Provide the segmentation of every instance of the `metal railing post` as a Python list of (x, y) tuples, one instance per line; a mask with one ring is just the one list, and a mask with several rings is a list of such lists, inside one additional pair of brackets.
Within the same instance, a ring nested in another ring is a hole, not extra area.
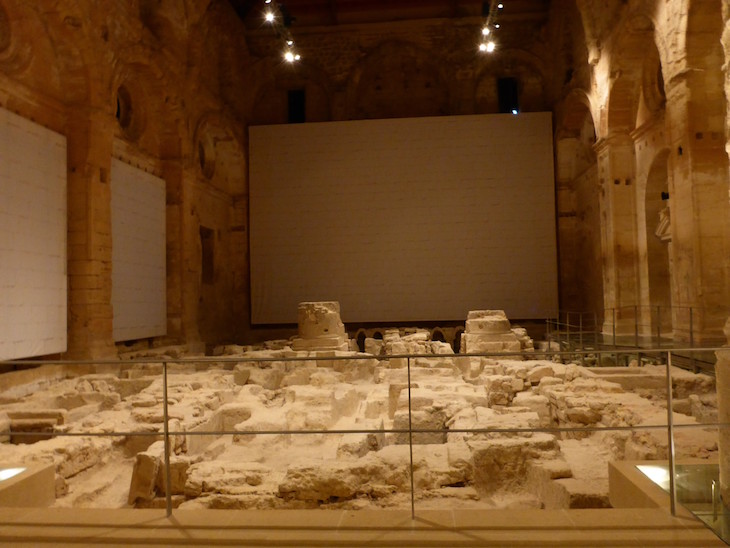
[(676, 477), (675, 458), (674, 431), (672, 401), (673, 403), (671, 372), (672, 351), (667, 352), (666, 368), (667, 390), (667, 414), (668, 436), (668, 461), (670, 481), (670, 504), (672, 516), (676, 516), (677, 495), (675, 481)]
[(407, 360), (408, 399), (408, 419), (409, 431), (408, 429), (409, 441), (410, 469), (410, 484), (411, 506), (411, 517), (413, 521), (415, 518), (415, 502), (414, 479), (413, 452), (412, 412), (411, 387), (411, 361), (409, 356)]
[(171, 518), (172, 512), (171, 485), (170, 458), (170, 443), (168, 417), (168, 395), (167, 362), (163, 362), (163, 418), (164, 440), (164, 453), (165, 475), (166, 507), (166, 516)]
[(603, 355), (601, 345), (599, 341), (599, 336), (600, 336), (602, 340), (602, 334), (599, 335), (599, 331), (598, 324), (598, 315), (594, 310), (593, 316), (594, 322), (593, 326), (594, 340), (594, 345), (598, 353), (598, 363), (599, 367), (602, 366), (602, 357)]
[[(583, 345), (583, 313), (579, 311), (579, 348), (582, 352), (584, 350)], [(585, 365), (585, 354), (581, 353), (581, 365)]]
[[(689, 307), (689, 329), (690, 347), (693, 348), (694, 346), (694, 335), (693, 320), (694, 322), (693, 313), (693, 307)], [(691, 355), (690, 360), (691, 367), (693, 372), (697, 374), (697, 370), (695, 362), (695, 355), (694, 351), (690, 351)]]

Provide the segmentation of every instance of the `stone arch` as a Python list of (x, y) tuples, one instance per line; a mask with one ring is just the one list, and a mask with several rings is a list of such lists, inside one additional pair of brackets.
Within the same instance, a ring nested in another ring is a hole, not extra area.
[[(89, 59), (85, 59), (81, 44), (88, 39), (85, 30), (77, 25), (78, 17), (67, 15), (63, 21), (58, 19), (60, 14), (43, 12), (43, 4), (6, 0), (1, 0), (0, 5), (0, 72), (25, 84), (30, 89), (37, 90), (45, 97), (42, 101), (27, 101), (23, 105), (17, 97), (10, 100), (15, 103), (7, 106), (30, 118), (36, 118), (36, 111), (40, 112), (54, 100), (59, 102), (51, 106), (61, 110), (62, 105), (90, 100)], [(63, 121), (44, 119), (43, 123), (57, 131), (64, 132)], [(40, 102), (45, 104), (39, 107)]]
[(361, 328), (361, 329), (358, 330), (355, 338), (358, 348), (359, 352), (365, 352), (365, 339), (367, 338), (367, 334), (365, 330)]
[[(38, 55), (45, 49), (50, 48), (50, 42), (44, 29), (39, 33), (40, 23), (34, 16), (32, 10), (19, 4), (5, 1), (0, 3), (0, 69), (7, 74), (18, 74), (25, 71), (31, 64), (34, 54)], [(31, 41), (25, 34), (39, 37), (37, 48), (42, 51), (35, 53), (31, 47)]]
[(462, 336), (464, 332), (464, 328), (460, 327), (455, 330), (454, 335), (452, 346), (455, 353), (460, 353), (461, 349)]
[(591, 148), (586, 153), (595, 160), (595, 153), (593, 149), (598, 133), (591, 102), (588, 93), (581, 89), (575, 88), (569, 92), (565, 99), (556, 108), (556, 141), (568, 138), (578, 139), (587, 148)]
[(434, 116), (450, 114), (449, 86), (440, 66), (433, 58), (431, 53), (409, 42), (392, 40), (382, 43), (368, 54), (359, 65), (357, 73), (353, 75), (348, 95), (346, 119), (363, 119)]
[(304, 95), (306, 122), (319, 122), (331, 120), (332, 116), (330, 108), (331, 87), (325, 74), (315, 67), (302, 62), (292, 64), (286, 63), (277, 65), (271, 69), (269, 78), (257, 89), (251, 111), (250, 121), (251, 125), (264, 124), (283, 124), (289, 121), (288, 110), (289, 94), (295, 90), (302, 90)]
[(622, 26), (618, 41), (611, 59), (610, 86), (610, 93), (608, 102), (607, 125), (609, 133), (632, 131), (636, 127), (640, 104), (646, 52), (651, 52), (651, 59), (659, 59), (658, 52), (654, 39), (654, 21), (645, 14), (635, 13), (627, 17)]
[(692, 0), (689, 5), (687, 21), (686, 48), (687, 68), (691, 70), (689, 80), (692, 96), (690, 107), (690, 118), (698, 127), (699, 131), (722, 132), (724, 123), (726, 111), (726, 103), (723, 91), (723, 68), (724, 58), (721, 39), (723, 30), (722, 19), (722, 8), (720, 0)]
[(489, 57), (476, 79), (475, 96), (475, 112), (479, 114), (499, 112), (498, 105), (497, 80), (501, 78), (516, 78), (518, 87), (520, 110), (524, 112), (530, 112), (543, 111), (548, 109), (545, 97), (546, 78), (542, 71), (544, 63), (535, 56), (522, 50), (505, 50), (500, 52), (498, 56)]
[(184, 45), (190, 18), (189, 11), (192, 7), (192, 3), (178, 0), (138, 0), (138, 6), (139, 18), (142, 24), (160, 43), (164, 43), (168, 48), (180, 51)]
[(656, 118), (665, 111), (666, 97), (663, 73), (663, 67), (661, 62), (659, 49), (655, 46), (646, 50), (642, 65), (639, 108), (637, 113), (636, 126), (638, 127)]
[(239, 130), (231, 125), (229, 118), (219, 112), (209, 112), (200, 117), (193, 135), (192, 150), (199, 173), (215, 187), (229, 195), (240, 194), (246, 192), (246, 161), (243, 140)]

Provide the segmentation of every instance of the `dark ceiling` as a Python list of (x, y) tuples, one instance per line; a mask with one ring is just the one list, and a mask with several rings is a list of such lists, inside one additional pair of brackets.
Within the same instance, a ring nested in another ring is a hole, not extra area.
[[(470, 0), (285, 0), (278, 3), (283, 12), (287, 13), (292, 17), (291, 30), (311, 26), (326, 26), (383, 22), (414, 19), (484, 17), (489, 10), (489, 2)], [(528, 20), (541, 23), (547, 19), (550, 0), (502, 0), (504, 5), (499, 16), (505, 20)], [(259, 28), (263, 19), (264, 0), (229, 0), (241, 19), (252, 29)]]

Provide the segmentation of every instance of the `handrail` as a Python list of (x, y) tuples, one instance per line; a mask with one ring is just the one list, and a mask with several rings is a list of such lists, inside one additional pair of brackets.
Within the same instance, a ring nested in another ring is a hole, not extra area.
[[(523, 359), (547, 359), (602, 354), (633, 354), (634, 350), (585, 350), (567, 351), (499, 352), (452, 354), (411, 354), (373, 355), (358, 353), (329, 356), (215, 356), (180, 358), (157, 357), (128, 360), (16, 360), (0, 361), (0, 365), (113, 365), (120, 366), (157, 363), (162, 364), (163, 410), (163, 432), (57, 432), (43, 433), (51, 437), (64, 437), (164, 436), (164, 465), (166, 501), (166, 513), (169, 518), (173, 513), (172, 504), (171, 473), (170, 467), (171, 436), (276, 435), (286, 434), (290, 435), (381, 434), (387, 433), (408, 434), (410, 459), (410, 479), (411, 517), (415, 520), (415, 498), (413, 452), (413, 435), (424, 433), (471, 433), (475, 434), (504, 433), (561, 433), (656, 430), (667, 430), (669, 458), (671, 474), (670, 491), (672, 515), (676, 512), (675, 460), (674, 429), (685, 428), (730, 427), (730, 423), (719, 423), (674, 424), (672, 417), (672, 387), (671, 370), (672, 355), (678, 352), (718, 351), (720, 347), (677, 347), (671, 348), (641, 349), (642, 354), (654, 354), (666, 357), (667, 407), (667, 423), (632, 426), (533, 427), (529, 428), (446, 428), (440, 429), (414, 428), (412, 420), (411, 374), (412, 360), (420, 359), (445, 360), (464, 358), (507, 358), (519, 356)], [(408, 428), (371, 429), (254, 430), (248, 431), (226, 430), (195, 431), (173, 430), (169, 429), (168, 400), (168, 366), (172, 364), (207, 363), (249, 363), (375, 360), (379, 362), (388, 361), (394, 359), (405, 359), (408, 377)], [(38, 433), (9, 431), (9, 435), (17, 436), (36, 435)]]
[[(382, 354), (378, 355), (344, 352), (340, 355), (319, 356), (315, 355), (299, 356), (215, 356), (172, 358), (163, 356), (127, 359), (87, 359), (83, 360), (45, 359), (0, 360), (0, 365), (115, 365), (165, 363), (172, 364), (262, 362), (301, 362), (322, 361), (367, 360), (387, 361), (391, 359), (422, 358), (438, 359), (507, 357), (520, 356), (526, 359), (547, 359), (543, 356), (571, 356), (577, 354), (587, 355), (596, 353), (615, 354), (635, 354), (635, 349), (615, 350), (585, 350), (563, 351), (544, 349), (536, 349), (532, 351), (490, 352), (441, 354), (421, 353)], [(695, 346), (675, 346), (656, 348), (641, 348), (642, 354), (661, 354), (683, 352), (713, 352), (728, 349), (724, 347), (716, 346), (699, 347)], [(278, 352), (279, 350), (268, 350), (264, 352)]]

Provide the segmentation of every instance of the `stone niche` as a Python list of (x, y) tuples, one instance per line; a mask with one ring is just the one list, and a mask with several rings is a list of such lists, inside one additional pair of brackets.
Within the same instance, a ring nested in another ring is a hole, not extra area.
[(349, 350), (349, 342), (344, 325), (340, 317), (340, 306), (338, 301), (324, 301), (320, 302), (303, 302), (298, 304), (298, 336), (292, 340), (292, 349), (297, 351), (302, 350), (340, 350), (345, 351)]

